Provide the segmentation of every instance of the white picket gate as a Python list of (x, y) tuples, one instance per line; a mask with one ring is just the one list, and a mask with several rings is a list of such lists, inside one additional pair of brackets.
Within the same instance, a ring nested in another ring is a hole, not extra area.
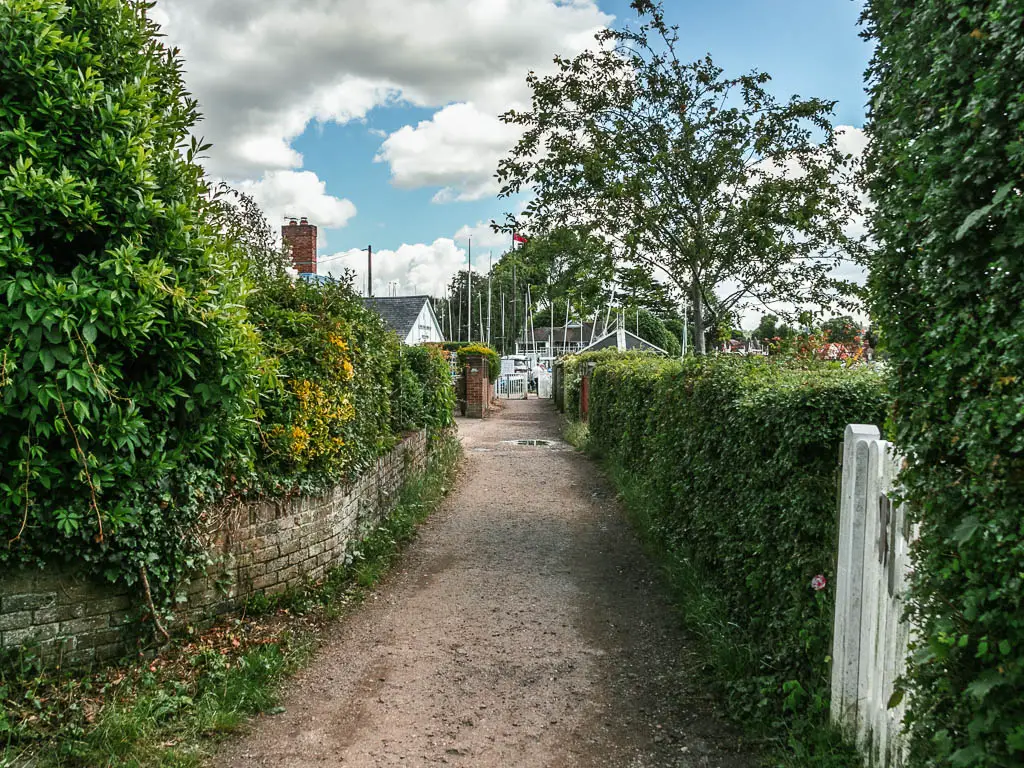
[(503, 399), (525, 399), (527, 392), (527, 376), (525, 373), (502, 374), (494, 383), (494, 392), (496, 397)]
[(836, 588), (831, 704), (831, 718), (850, 735), (854, 736), (870, 767), (895, 768), (904, 764), (905, 747), (901, 734), (906, 702), (894, 700), (894, 684), (904, 671), (911, 627), (903, 620), (905, 590), (910, 566), (908, 549), (914, 534), (909, 528), (903, 507), (894, 505), (889, 498), (899, 466), (889, 443), (880, 439), (877, 427), (868, 425), (849, 425), (846, 429), (843, 451), (839, 549)]

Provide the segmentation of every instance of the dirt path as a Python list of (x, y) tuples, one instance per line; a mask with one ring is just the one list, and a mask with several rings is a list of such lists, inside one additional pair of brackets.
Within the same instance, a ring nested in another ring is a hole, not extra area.
[[(558, 422), (548, 401), (511, 401), (495, 419), (459, 423), (467, 460), (457, 488), (374, 598), (341, 623), (314, 663), (290, 685), (282, 714), (261, 718), (251, 733), (226, 747), (213, 764), (236, 766), (398, 766), (666, 766), (744, 768), (757, 763), (737, 750), (737, 743), (687, 678), (683, 639), (661, 597), (653, 575), (593, 464), (559, 440)], [(510, 440), (552, 440), (549, 446), (518, 445)]]

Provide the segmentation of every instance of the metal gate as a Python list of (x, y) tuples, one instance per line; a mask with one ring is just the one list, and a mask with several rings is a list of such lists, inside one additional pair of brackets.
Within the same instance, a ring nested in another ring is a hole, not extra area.
[(523, 373), (513, 373), (501, 375), (495, 383), (495, 395), (500, 398), (505, 399), (526, 399), (527, 393), (527, 375)]

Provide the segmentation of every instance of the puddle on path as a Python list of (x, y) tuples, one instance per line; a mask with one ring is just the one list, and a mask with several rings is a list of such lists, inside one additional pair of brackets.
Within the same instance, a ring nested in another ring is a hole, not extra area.
[(522, 439), (520, 440), (507, 440), (501, 442), (508, 444), (528, 446), (549, 446), (553, 444), (551, 440), (535, 439)]

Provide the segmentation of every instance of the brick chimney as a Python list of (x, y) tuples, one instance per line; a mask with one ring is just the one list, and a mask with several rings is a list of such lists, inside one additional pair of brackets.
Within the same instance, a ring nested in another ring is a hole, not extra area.
[(302, 216), (301, 220), (291, 219), (282, 228), (282, 239), (284, 244), (290, 248), (293, 266), (300, 273), (317, 274), (317, 227), (308, 223), (307, 218)]

